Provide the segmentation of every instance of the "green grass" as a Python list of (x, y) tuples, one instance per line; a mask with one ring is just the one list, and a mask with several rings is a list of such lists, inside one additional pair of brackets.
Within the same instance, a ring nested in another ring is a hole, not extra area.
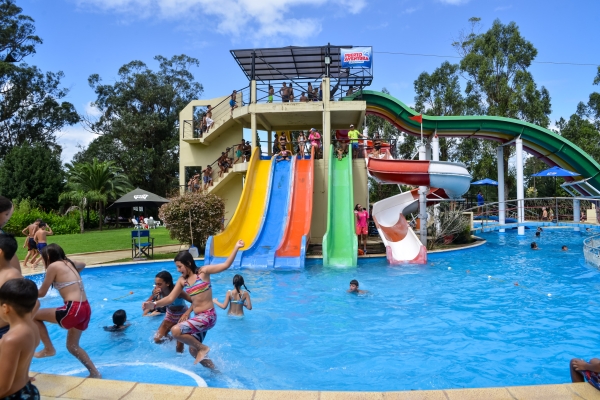
[[(62, 247), (67, 254), (94, 252), (99, 251), (122, 250), (131, 250), (131, 229), (108, 229), (110, 230), (85, 232), (84, 234), (78, 234), (58, 235), (48, 236), (48, 243), (57, 243)], [(154, 238), (154, 246), (160, 246), (180, 243), (176, 240), (170, 239), (168, 230), (164, 228), (150, 229), (150, 236)], [(22, 247), (25, 237), (18, 237), (19, 248), (17, 253), (19, 260), (24, 260), (27, 250)]]

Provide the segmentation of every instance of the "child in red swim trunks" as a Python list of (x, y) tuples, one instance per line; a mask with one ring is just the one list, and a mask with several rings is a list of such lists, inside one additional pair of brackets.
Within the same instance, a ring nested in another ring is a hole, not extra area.
[(91, 316), (91, 309), (87, 299), (80, 273), (85, 267), (84, 263), (73, 261), (67, 258), (62, 248), (56, 244), (51, 244), (41, 249), (41, 254), (46, 270), (45, 278), (39, 291), (39, 298), (45, 297), (51, 285), (58, 290), (64, 302), (63, 307), (40, 309), (35, 316), (35, 321), (39, 329), (41, 341), (45, 345), (42, 350), (33, 355), (37, 358), (47, 357), (55, 355), (56, 351), (51, 341), (46, 328), (44, 322), (55, 323), (69, 331), (67, 337), (67, 349), (73, 355), (89, 370), (91, 378), (101, 378), (100, 374), (86, 352), (78, 345), (82, 332), (87, 329)]
[(570, 370), (572, 382), (582, 382), (586, 381), (596, 388), (596, 389), (600, 390), (600, 359), (594, 358), (588, 363), (581, 359), (572, 359), (570, 362)]

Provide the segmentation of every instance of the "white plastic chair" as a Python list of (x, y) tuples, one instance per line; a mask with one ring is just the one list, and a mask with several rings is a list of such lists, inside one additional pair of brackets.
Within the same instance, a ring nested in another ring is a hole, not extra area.
[(135, 229), (136, 227), (136, 229), (139, 228), (139, 224), (137, 220), (134, 218), (132, 218), (131, 221)]

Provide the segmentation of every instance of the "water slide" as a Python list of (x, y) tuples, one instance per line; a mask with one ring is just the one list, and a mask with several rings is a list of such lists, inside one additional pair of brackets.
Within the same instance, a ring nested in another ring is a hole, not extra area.
[[(240, 200), (233, 216), (224, 231), (214, 236), (210, 236), (207, 242), (205, 252), (205, 265), (221, 263), (232, 251), (236, 242), (240, 239), (244, 240), (247, 249), (254, 242), (260, 228), (266, 199), (272, 160), (260, 160), (260, 149), (254, 149), (249, 164), (245, 182)], [(239, 267), (242, 252), (238, 252), (235, 263)]]
[(351, 152), (340, 161), (334, 155), (334, 148), (331, 144), (329, 163), (327, 219), (327, 231), (323, 238), (322, 246), (323, 252), (323, 265), (340, 266), (352, 266), (357, 265), (357, 259), (358, 245), (355, 230), (354, 215), (352, 163)]
[[(524, 149), (552, 167), (556, 165), (569, 170), (578, 172), (595, 190), (600, 190), (600, 164), (578, 147), (568, 140), (545, 128), (523, 121), (509, 118), (486, 116), (431, 116), (423, 115), (423, 131), (426, 136), (430, 136), (437, 132), (437, 136), (450, 137), (463, 137), (478, 138), (506, 143), (518, 137), (522, 139)], [(386, 119), (403, 131), (415, 135), (420, 135), (420, 123), (409, 119), (416, 112), (397, 99), (387, 94), (374, 91), (364, 91), (342, 99), (350, 102), (360, 96), (367, 104), (367, 114), (377, 115)], [(581, 185), (574, 186), (580, 193), (590, 195), (588, 189)]]
[(241, 268), (258, 269), (272, 269), (274, 266), (275, 252), (283, 236), (284, 229), (288, 224), (288, 212), (293, 172), (295, 164), (293, 157), (291, 161), (273, 161), (271, 167), (268, 186), (266, 190), (267, 194), (266, 203), (260, 224), (259, 232), (254, 241), (249, 248), (241, 252), (241, 261), (239, 265)]
[[(379, 182), (431, 187), (427, 198), (444, 197), (442, 198), (458, 198), (468, 191), (470, 185), (471, 177), (463, 164), (447, 162), (433, 161), (393, 160), (387, 152), (383, 158), (366, 158), (368, 173)], [(400, 264), (404, 263), (423, 264), (427, 262), (427, 251), (406, 220), (405, 215), (418, 212), (419, 206), (418, 188), (377, 202), (373, 206), (373, 218), (386, 249), (387, 260), (391, 264)]]
[(295, 168), (292, 191), (290, 194), (289, 208), (288, 213), (289, 217), (287, 225), (280, 244), (275, 254), (274, 267), (280, 269), (295, 269), (304, 268), (306, 251), (310, 237), (310, 231), (312, 215), (314, 176), (314, 148), (312, 148), (310, 159), (300, 159), (294, 156)]

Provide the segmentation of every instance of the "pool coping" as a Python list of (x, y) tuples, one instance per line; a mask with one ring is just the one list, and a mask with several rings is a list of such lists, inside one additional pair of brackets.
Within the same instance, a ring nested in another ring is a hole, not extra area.
[(600, 400), (600, 392), (588, 383), (577, 383), (461, 389), (421, 390), (373, 392), (266, 390), (229, 389), (140, 383), (128, 381), (102, 380), (87, 378), (46, 374), (31, 372), (31, 376), (35, 378), (34, 382), (44, 399), (71, 399), (94, 400), (148, 399), (193, 400), (207, 399), (270, 400), (276, 399), (291, 400), (413, 400), (421, 399), (438, 400), (464, 400), (483, 399), (490, 400), (569, 399)]

